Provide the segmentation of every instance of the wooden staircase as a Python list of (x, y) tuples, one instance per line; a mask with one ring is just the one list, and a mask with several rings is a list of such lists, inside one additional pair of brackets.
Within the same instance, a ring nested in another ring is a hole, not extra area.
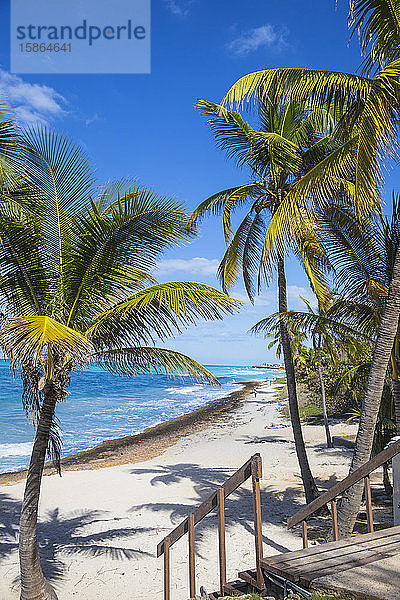
[[(218, 513), (219, 569), (219, 590), (208, 596), (213, 600), (225, 595), (236, 595), (245, 593), (249, 589), (261, 592), (266, 586), (266, 581), (283, 589), (285, 593), (290, 588), (306, 598), (310, 595), (307, 591), (318, 578), (330, 575), (400, 554), (400, 526), (374, 532), (370, 478), (371, 473), (400, 453), (400, 440), (398, 440), (312, 502), (304, 507), (288, 520), (288, 529), (301, 524), (303, 537), (303, 549), (263, 558), (260, 482), (262, 475), (262, 463), (260, 454), (254, 455), (157, 545), (157, 556), (164, 555), (164, 600), (171, 600), (170, 583), (170, 549), (179, 539), (188, 533), (189, 598), (196, 597), (195, 551), (195, 525), (215, 509)], [(252, 480), (255, 556), (255, 569), (238, 572), (238, 579), (228, 583), (226, 579), (225, 513), (225, 500), (251, 476)], [(337, 514), (337, 499), (344, 491), (364, 480), (368, 533), (339, 540)], [(333, 542), (308, 547), (307, 519), (323, 507), (330, 505)], [(392, 574), (395, 581), (399, 581), (397, 572)]]
[(237, 581), (227, 582), (226, 575), (225, 511), (225, 500), (239, 487), (250, 478), (252, 479), (255, 555), (256, 569), (254, 573), (249, 571), (247, 576), (257, 583), (255, 589), (260, 590), (264, 589), (264, 579), (261, 568), (261, 561), (263, 557), (262, 534), (261, 500), (260, 495), (260, 479), (262, 475), (262, 462), (260, 454), (255, 454), (230, 477), (219, 489), (215, 491), (182, 522), (163, 539), (157, 546), (157, 556), (164, 555), (164, 600), (171, 600), (171, 582), (170, 578), (171, 564), (171, 546), (186, 534), (188, 535), (189, 598), (194, 598), (196, 594), (195, 555), (195, 525), (211, 512), (217, 509), (218, 515), (219, 586), (219, 591), (209, 596), (213, 599), (225, 595), (230, 594), (234, 595), (242, 593), (248, 588), (248, 581), (241, 577)]

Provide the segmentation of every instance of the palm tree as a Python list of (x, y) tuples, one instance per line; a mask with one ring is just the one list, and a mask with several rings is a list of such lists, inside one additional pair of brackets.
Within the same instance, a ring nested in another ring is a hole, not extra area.
[[(393, 158), (397, 144), (397, 128), (400, 118), (399, 88), (400, 64), (400, 5), (390, 0), (350, 0), (350, 22), (353, 34), (360, 34), (361, 50), (366, 57), (360, 75), (304, 68), (271, 69), (250, 74), (240, 79), (226, 95), (225, 104), (234, 108), (253, 97), (257, 102), (261, 92), (267, 96), (272, 88), (277, 99), (308, 101), (321, 106), (334, 107), (342, 112), (336, 133), (343, 142), (304, 182), (303, 190), (298, 189), (298, 203), (307, 194), (315, 179), (323, 180), (328, 191), (332, 182), (343, 176), (347, 162), (355, 161), (354, 197), (359, 214), (368, 214), (370, 210), (379, 205), (383, 180), (382, 163)], [(377, 337), (370, 370), (350, 472), (358, 468), (370, 458), (386, 372), (396, 334), (400, 311), (400, 250), (395, 258), (388, 294)], [(347, 491), (342, 498), (339, 513), (339, 535), (344, 536), (351, 534), (361, 501), (362, 488), (362, 482)]]
[[(371, 337), (375, 337), (383, 314), (393, 271), (395, 259), (400, 243), (400, 197), (393, 193), (391, 217), (385, 217), (380, 213), (375, 220), (360, 220), (353, 210), (335, 207), (331, 207), (327, 214), (321, 217), (324, 221), (325, 238), (323, 242), (326, 252), (330, 254), (332, 263), (336, 273), (336, 280), (342, 294), (347, 298), (356, 299), (354, 316), (364, 328), (368, 325)], [(400, 431), (400, 326), (398, 325), (394, 343), (392, 348), (389, 367), (396, 416), (397, 430)]]
[[(302, 368), (307, 369), (307, 363), (308, 351), (303, 342), (307, 339), (307, 335), (301, 331), (289, 321), (287, 321), (288, 325), (294, 364), (296, 370)], [(275, 352), (278, 360), (281, 360), (282, 348), (280, 332), (280, 324), (278, 319), (275, 327), (272, 329), (270, 333), (266, 334), (265, 338), (271, 339), (267, 346), (269, 350), (276, 346)]]
[(23, 405), (37, 427), (27, 478), (20, 521), (21, 600), (47, 600), (56, 598), (56, 594), (44, 577), (40, 564), (37, 542), (38, 505), (45, 458), (48, 451), (60, 463), (60, 439), (57, 433), (55, 411), (57, 404), (66, 398), (70, 377), (76, 368), (96, 363), (117, 374), (132, 376), (138, 373), (188, 373), (193, 377), (216, 383), (214, 377), (192, 358), (171, 350), (155, 347), (155, 340), (163, 340), (200, 319), (216, 319), (234, 311), (239, 304), (217, 290), (202, 284), (187, 282), (157, 283), (151, 274), (160, 255), (168, 248), (186, 240), (187, 217), (181, 206), (174, 200), (127, 182), (110, 184), (99, 190), (85, 154), (62, 135), (40, 130), (28, 132), (22, 141), (25, 179), (21, 196), (29, 195), (29, 205), (14, 203), (16, 191), (3, 187), (3, 201), (0, 206), (0, 293), (3, 315), (0, 327), (0, 344), (15, 372), (21, 374), (23, 385)]
[[(263, 280), (267, 282), (276, 267), (278, 275), (278, 293), (279, 313), (287, 313), (287, 290), (285, 268), (285, 251), (279, 241), (284, 231), (289, 230), (291, 248), (300, 259), (316, 293), (322, 298), (326, 290), (325, 278), (322, 271), (327, 265), (326, 257), (319, 244), (310, 213), (304, 204), (300, 207), (293, 201), (303, 180), (338, 144), (334, 136), (335, 119), (327, 110), (314, 108), (307, 103), (275, 103), (265, 96), (259, 96), (258, 106), (260, 129), (256, 130), (237, 112), (230, 112), (222, 106), (201, 100), (199, 106), (203, 113), (210, 117), (209, 124), (219, 147), (235, 160), (238, 166), (250, 168), (252, 180), (246, 184), (221, 191), (202, 202), (193, 214), (190, 222), (192, 226), (209, 211), (215, 214), (222, 212), (227, 249), (219, 268), (219, 273), (224, 291), (228, 291), (241, 273), (250, 300), (260, 290)], [(286, 372), (290, 412), (297, 454), (307, 501), (314, 499), (318, 493), (308, 462), (299, 416), (294, 364), (289, 331), (285, 320), (280, 321), (280, 334)], [(231, 214), (237, 209), (245, 209), (245, 215), (234, 234), (231, 223)], [(343, 181), (339, 180), (333, 188), (336, 194), (343, 193)]]
[[(375, 340), (379, 334), (379, 328), (384, 313), (393, 276), (393, 272), (400, 243), (400, 198), (393, 194), (392, 211), (391, 217), (384, 217), (381, 213), (374, 219), (361, 219), (354, 210), (332, 207), (324, 219), (325, 238), (323, 243), (335, 270), (337, 284), (344, 296), (350, 304), (353, 322), (367, 332), (371, 340)], [(380, 396), (377, 416), (371, 450), (373, 454), (381, 449), (393, 433), (392, 406), (392, 397), (397, 431), (400, 431), (400, 387), (399, 383), (400, 369), (400, 350), (399, 346), (400, 326), (397, 320), (394, 343), (391, 349), (389, 365), (386, 365), (384, 387)], [(387, 472), (387, 465), (384, 465), (384, 479), (385, 487), (388, 491), (390, 487)], [(364, 398), (357, 416), (362, 419)]]
[(326, 397), (322, 358), (322, 350), (326, 353), (333, 363), (337, 363), (339, 350), (345, 351), (347, 355), (360, 351), (362, 347), (362, 342), (369, 338), (354, 326), (354, 318), (350, 320), (355, 308), (339, 297), (331, 295), (323, 305), (320, 301), (316, 310), (303, 298), (309, 311), (289, 311), (283, 314), (275, 313), (255, 324), (251, 330), (255, 335), (262, 334), (267, 336), (277, 329), (279, 323), (283, 318), (288, 324), (289, 328), (311, 337), (313, 346), (314, 354), (316, 358), (321, 397), (321, 404), (328, 448), (333, 447), (329, 426), (326, 404)]

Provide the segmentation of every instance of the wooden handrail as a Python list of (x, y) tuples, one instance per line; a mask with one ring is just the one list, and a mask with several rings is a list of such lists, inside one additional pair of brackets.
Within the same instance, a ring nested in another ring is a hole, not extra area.
[[(221, 486), (224, 491), (224, 498), (226, 498), (231, 494), (252, 475), (252, 463), (256, 460), (261, 459), (260, 454), (255, 454)], [(216, 508), (218, 503), (218, 490), (216, 490), (200, 505), (191, 513), (193, 516), (195, 525)], [(164, 542), (167, 537), (170, 541), (170, 547), (188, 532), (189, 524), (189, 516), (165, 537), (157, 546), (157, 557), (161, 556), (164, 551)]]
[(301, 522), (306, 520), (308, 517), (333, 500), (355, 484), (369, 476), (369, 474), (395, 456), (400, 453), (400, 439), (386, 448), (366, 463), (357, 469), (343, 480), (336, 484), (326, 492), (301, 509), (294, 515), (288, 519), (287, 528), (289, 529)]
[(189, 590), (191, 599), (195, 596), (195, 537), (194, 526), (198, 523), (214, 509), (218, 510), (219, 565), (220, 569), (220, 591), (223, 596), (226, 582), (225, 516), (224, 505), (226, 498), (248, 479), (252, 477), (253, 486), (254, 530), (257, 578), (261, 590), (263, 582), (261, 567), (263, 556), (260, 487), (259, 481), (262, 476), (262, 462), (261, 457), (258, 453), (254, 455), (200, 505), (181, 523), (164, 538), (157, 546), (157, 556), (164, 554), (164, 600), (170, 600), (170, 547), (187, 533), (189, 537), (189, 550), (188, 554), (189, 564)]

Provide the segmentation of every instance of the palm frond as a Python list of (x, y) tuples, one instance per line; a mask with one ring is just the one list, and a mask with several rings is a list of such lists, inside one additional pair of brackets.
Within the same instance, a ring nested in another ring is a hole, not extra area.
[[(22, 213), (13, 215), (2, 215), (0, 210), (0, 262), (2, 266), (0, 277), (0, 300), (3, 306), (7, 306), (8, 315), (16, 315), (25, 314), (30, 315), (43, 313), (49, 300), (49, 283), (45, 265), (42, 260), (42, 225), (39, 219)], [(3, 210), (4, 213), (10, 213), (10, 210)]]
[(23, 165), (20, 150), (21, 150), (19, 133), (14, 123), (10, 118), (9, 112), (4, 105), (0, 101), (0, 188), (10, 191), (17, 187), (23, 175)]
[(386, 277), (387, 269), (386, 261), (382, 260), (383, 236), (377, 224), (376, 219), (366, 219), (356, 214), (354, 210), (349, 206), (332, 203), (326, 205), (318, 215), (318, 221), (324, 232), (323, 244), (333, 266), (335, 270), (335, 281), (339, 289), (348, 296), (356, 294), (360, 297), (367, 295), (374, 289), (384, 294), (389, 282)]
[(295, 101), (300, 102), (307, 101), (319, 107), (332, 108), (342, 114), (336, 134), (345, 141), (349, 134), (357, 137), (357, 146), (355, 155), (356, 183), (355, 201), (361, 212), (368, 211), (378, 203), (382, 179), (381, 162), (384, 158), (391, 159), (397, 144), (394, 129), (394, 124), (398, 111), (396, 78), (398, 74), (397, 60), (384, 67), (388, 72), (382, 72), (373, 80), (361, 76), (338, 72), (298, 68), (280, 69), (272, 69), (247, 75), (236, 83), (229, 91), (224, 99), (224, 106), (240, 107), (245, 101), (254, 102), (260, 94), (271, 94), (280, 102)]
[(57, 292), (59, 304), (63, 306), (65, 286), (63, 279), (64, 266), (69, 261), (68, 250), (71, 237), (70, 230), (73, 219), (77, 217), (83, 209), (90, 205), (90, 199), (93, 195), (94, 176), (87, 158), (79, 147), (73, 144), (66, 136), (42, 128), (26, 130), (23, 137), (23, 143), (28, 174), (30, 180), (42, 198), (43, 207), (42, 218), (45, 233), (47, 249), (46, 257), (50, 271), (54, 274), (59, 288)]
[(189, 282), (169, 282), (149, 287), (135, 293), (99, 316), (85, 333), (96, 347), (107, 345), (112, 346), (126, 343), (138, 345), (154, 342), (156, 338), (165, 339), (181, 331), (181, 327), (187, 327), (195, 323), (199, 319), (211, 320), (220, 319), (225, 315), (234, 313), (239, 309), (241, 302), (231, 298), (222, 292), (204, 284)]
[[(87, 359), (92, 350), (92, 344), (78, 332), (47, 316), (37, 316), (22, 316), (9, 319), (4, 323), (0, 331), (0, 344), (12, 364), (13, 368), (17, 369), (26, 363), (35, 364), (42, 364), (46, 360), (51, 360), (51, 349), (53, 345), (58, 353), (63, 353), (70, 356), (79, 361)], [(51, 377), (51, 373), (47, 372), (48, 377)]]
[(229, 243), (232, 237), (231, 214), (237, 209), (243, 206), (247, 202), (265, 195), (265, 190), (262, 184), (255, 182), (234, 187), (223, 190), (214, 194), (202, 202), (192, 214), (189, 220), (188, 227), (190, 231), (194, 231), (197, 224), (208, 213), (218, 215), (222, 213), (223, 217), (223, 224), (226, 243)]
[[(248, 239), (254, 223), (257, 231), (259, 230), (261, 223), (257, 214), (250, 211), (241, 222), (232, 238), (220, 264), (218, 270), (218, 276), (221, 282), (223, 290), (226, 292), (235, 285), (239, 277), (243, 272), (243, 256), (246, 247), (252, 250), (251, 254), (253, 262), (257, 245), (260, 241)], [(248, 266), (248, 273), (254, 269), (254, 264)]]
[(286, 138), (275, 131), (256, 131), (244, 120), (239, 112), (230, 112), (223, 106), (204, 100), (198, 103), (203, 113), (212, 117), (208, 122), (218, 147), (226, 151), (228, 157), (233, 159), (239, 167), (248, 166), (260, 177), (268, 171), (269, 162), (290, 170), (295, 170), (299, 168), (300, 160), (298, 153), (298, 147), (291, 140)]
[(161, 197), (148, 189), (136, 187), (129, 191), (122, 197), (110, 204), (100, 213), (94, 204), (91, 210), (76, 219), (75, 234), (69, 249), (69, 259), (64, 269), (64, 279), (68, 283), (65, 299), (69, 312), (67, 319), (67, 324), (76, 322), (81, 329), (100, 313), (109, 309), (122, 299), (127, 297), (134, 291), (155, 282), (150, 273), (156, 266), (156, 260), (169, 246), (177, 244), (188, 237), (186, 228), (187, 216), (179, 203), (170, 198)]
[(208, 121), (208, 125), (213, 133), (217, 146), (221, 149), (226, 151), (229, 158), (233, 158), (239, 167), (248, 163), (251, 158), (251, 136), (253, 131), (250, 125), (244, 120), (239, 112), (229, 112), (223, 106), (204, 100), (200, 100), (197, 105), (202, 114), (211, 117)]
[(294, 248), (294, 252), (299, 258), (309, 280), (312, 289), (321, 305), (325, 305), (329, 297), (329, 291), (328, 274), (331, 270), (331, 264), (323, 246), (319, 238), (320, 232), (316, 233), (315, 223), (303, 221), (303, 230), (299, 236), (296, 246)]
[(289, 311), (284, 313), (275, 313), (266, 318), (259, 321), (250, 330), (253, 335), (258, 335), (262, 334), (266, 337), (270, 336), (278, 327), (281, 320), (286, 321), (295, 330), (301, 331), (312, 336), (322, 332), (324, 336), (330, 335), (334, 338), (346, 343), (352, 338), (355, 340), (360, 340), (368, 337), (350, 323), (342, 322), (337, 318), (337, 314), (330, 314), (329, 311), (326, 315), (309, 312), (293, 311)]
[(358, 75), (327, 70), (300, 68), (291, 68), (269, 69), (248, 74), (239, 79), (228, 91), (221, 104), (231, 110), (236, 110), (241, 107), (250, 107), (258, 101), (259, 96), (269, 97), (274, 101), (285, 103), (293, 101), (298, 102), (307, 102), (311, 105), (327, 109), (333, 107), (340, 112), (350, 104), (366, 98), (371, 90), (371, 80)]
[(117, 348), (113, 350), (107, 350), (94, 354), (93, 360), (114, 374), (131, 377), (136, 375), (149, 373), (154, 374), (162, 373), (172, 377), (181, 377), (188, 376), (197, 381), (202, 381), (216, 385), (220, 385), (218, 381), (208, 370), (195, 360), (181, 353), (171, 350), (152, 347), (135, 347), (133, 348)]
[(360, 38), (360, 42), (362, 53), (367, 56), (364, 65), (364, 71), (369, 74), (380, 69), (387, 63), (399, 57), (400, 37), (400, 4), (399, 0), (351, 0), (350, 7), (350, 15), (349, 22), (352, 29), (352, 36), (357, 33)]

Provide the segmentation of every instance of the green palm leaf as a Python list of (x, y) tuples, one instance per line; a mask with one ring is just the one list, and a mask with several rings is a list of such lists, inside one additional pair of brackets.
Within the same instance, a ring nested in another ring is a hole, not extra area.
[(171, 282), (155, 285), (135, 293), (99, 316), (84, 334), (96, 345), (124, 343), (131, 343), (140, 344), (154, 342), (156, 338), (165, 339), (180, 331), (182, 327), (187, 327), (195, 323), (199, 318), (206, 319), (220, 319), (227, 314), (231, 314), (239, 309), (241, 302), (230, 298), (220, 291), (204, 284), (189, 282)]
[(52, 345), (59, 351), (69, 355), (79, 361), (86, 359), (93, 349), (90, 342), (78, 332), (47, 316), (23, 316), (12, 318), (3, 323), (0, 333), (0, 344), (9, 358), (11, 363), (15, 368), (28, 362), (38, 363), (42, 361), (44, 353), (50, 354)]
[(350, 24), (353, 36), (356, 32), (360, 38), (361, 49), (364, 55), (367, 55), (364, 65), (364, 69), (368, 73), (379, 69), (385, 64), (399, 57), (400, 37), (400, 4), (399, 0), (352, 0), (350, 6)]
[(214, 194), (201, 203), (192, 214), (189, 220), (188, 226), (189, 230), (193, 231), (200, 220), (208, 213), (216, 215), (223, 214), (223, 224), (226, 243), (229, 243), (232, 237), (231, 214), (250, 200), (253, 200), (261, 196), (264, 196), (265, 192), (261, 184), (255, 182), (227, 189)]
[(322, 108), (331, 108), (342, 113), (336, 134), (343, 142), (352, 130), (358, 137), (355, 159), (355, 200), (360, 211), (367, 211), (379, 201), (380, 186), (382, 181), (381, 162), (385, 158), (390, 159), (397, 147), (394, 124), (398, 119), (398, 95), (397, 84), (399, 73), (398, 59), (386, 66), (373, 80), (356, 75), (319, 70), (297, 68), (275, 69), (249, 74), (237, 82), (226, 95), (223, 105), (235, 107), (241, 106), (245, 100), (253, 102), (261, 95), (270, 95), (280, 101), (308, 102)]
[(84, 209), (90, 205), (90, 199), (93, 194), (94, 175), (87, 159), (80, 148), (72, 143), (66, 136), (42, 129), (29, 129), (23, 136), (23, 142), (25, 149), (25, 158), (30, 180), (41, 196), (43, 205), (42, 219), (47, 240), (47, 248), (46, 259), (50, 270), (55, 276), (59, 290), (59, 305), (63, 305), (65, 292), (64, 269), (69, 259), (69, 244), (71, 237), (71, 228), (73, 221)]
[(69, 260), (64, 269), (67, 286), (65, 301), (69, 309), (67, 323), (79, 322), (82, 328), (101, 312), (106, 311), (138, 289), (155, 282), (149, 273), (156, 268), (156, 260), (169, 246), (187, 238), (189, 234), (185, 231), (187, 216), (180, 204), (170, 198), (161, 197), (150, 190), (137, 187), (125, 190), (125, 195), (108, 205), (102, 200), (103, 210), (99, 211), (94, 203), (91, 210), (76, 219), (75, 234), (69, 252)]
[(198, 381), (202, 381), (216, 385), (220, 385), (218, 381), (208, 370), (195, 360), (181, 353), (166, 349), (151, 347), (136, 347), (132, 348), (118, 348), (114, 350), (108, 350), (97, 353), (93, 356), (93, 360), (114, 374), (125, 376), (133, 376), (147, 373), (151, 374), (164, 373), (171, 377), (178, 376), (188, 376)]
[(8, 314), (17, 315), (23, 314), (30, 315), (42, 313), (50, 299), (48, 275), (41, 256), (43, 230), (39, 219), (29, 218), (23, 213), (14, 216), (0, 215), (0, 263), (2, 267), (0, 275), (0, 300), (3, 306), (7, 306)]

